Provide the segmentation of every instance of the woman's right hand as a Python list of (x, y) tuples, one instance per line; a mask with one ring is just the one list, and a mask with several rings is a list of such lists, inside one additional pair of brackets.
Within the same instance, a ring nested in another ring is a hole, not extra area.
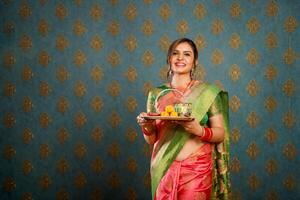
[(151, 119), (146, 119), (143, 117), (148, 115), (147, 114), (146, 112), (141, 112), (137, 117), (137, 123), (142, 127), (154, 126), (155, 120)]

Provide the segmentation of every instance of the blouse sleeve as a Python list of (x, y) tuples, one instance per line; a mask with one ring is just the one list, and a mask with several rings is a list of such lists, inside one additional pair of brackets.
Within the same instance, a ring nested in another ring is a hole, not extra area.
[(147, 103), (147, 112), (156, 112), (155, 103), (156, 96), (154, 94), (153, 90), (150, 90), (148, 94)]
[(208, 117), (211, 117), (217, 114), (218, 114), (222, 113), (223, 109), (222, 108), (222, 101), (220, 95), (218, 94), (211, 106), (208, 111)]

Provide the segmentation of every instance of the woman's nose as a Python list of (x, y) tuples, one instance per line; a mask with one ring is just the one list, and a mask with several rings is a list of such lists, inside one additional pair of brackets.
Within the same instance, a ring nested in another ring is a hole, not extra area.
[(178, 54), (177, 58), (178, 60), (182, 60), (182, 58), (183, 58), (181, 54)]

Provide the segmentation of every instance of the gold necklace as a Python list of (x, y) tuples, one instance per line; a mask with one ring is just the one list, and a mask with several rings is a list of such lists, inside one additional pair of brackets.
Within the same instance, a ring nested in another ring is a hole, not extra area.
[[(192, 78), (191, 80), (188, 84), (183, 91), (182, 93), (179, 89), (178, 89), (172, 86), (172, 84), (170, 81), (170, 85), (171, 89), (173, 89), (179, 91), (182, 95), (183, 96), (186, 91), (190, 88), (194, 81)], [(172, 91), (175, 97), (178, 97), (173, 90)]]

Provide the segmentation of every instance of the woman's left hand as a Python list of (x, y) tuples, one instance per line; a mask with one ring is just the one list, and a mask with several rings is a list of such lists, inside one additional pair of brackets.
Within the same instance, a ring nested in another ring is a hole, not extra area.
[(195, 120), (189, 121), (176, 121), (176, 123), (180, 125), (188, 132), (195, 135), (201, 136), (202, 134), (202, 127), (197, 121), (197, 120), (193, 119)]

